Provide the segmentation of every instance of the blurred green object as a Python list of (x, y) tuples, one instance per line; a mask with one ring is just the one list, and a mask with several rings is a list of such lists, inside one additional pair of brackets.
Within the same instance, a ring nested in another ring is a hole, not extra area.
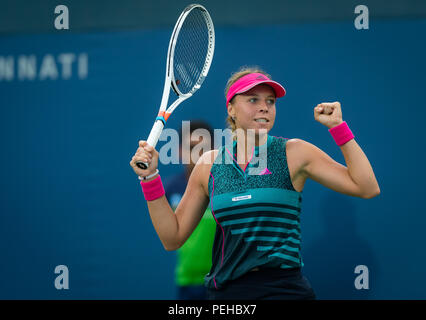
[(205, 212), (199, 224), (185, 243), (177, 252), (177, 263), (175, 271), (176, 281), (177, 285), (181, 286), (204, 285), (204, 277), (210, 270), (212, 263), (212, 249), (216, 227), (216, 223), (209, 207)]

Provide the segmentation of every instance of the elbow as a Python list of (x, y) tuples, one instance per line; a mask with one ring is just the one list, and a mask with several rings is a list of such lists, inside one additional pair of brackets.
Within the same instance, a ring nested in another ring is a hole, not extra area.
[(175, 251), (179, 249), (181, 247), (179, 246), (168, 246), (164, 245), (164, 248), (165, 250), (170, 252), (171, 251)]
[(166, 251), (175, 251), (179, 249), (182, 245), (181, 244), (176, 242), (177, 243), (164, 243), (163, 241), (163, 246)]
[(374, 191), (363, 194), (362, 198), (366, 199), (370, 199), (375, 197), (381, 194), (379, 193), (381, 192), (379, 186), (377, 186), (377, 187)]

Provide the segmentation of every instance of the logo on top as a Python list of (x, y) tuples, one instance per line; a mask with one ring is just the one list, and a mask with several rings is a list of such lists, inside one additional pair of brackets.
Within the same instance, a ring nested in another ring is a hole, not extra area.
[(256, 77), (256, 79), (261, 80), (267, 80), (266, 77), (260, 75)]

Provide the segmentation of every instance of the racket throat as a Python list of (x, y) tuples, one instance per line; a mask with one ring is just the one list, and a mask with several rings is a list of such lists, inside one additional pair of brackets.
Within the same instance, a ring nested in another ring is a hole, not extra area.
[(172, 113), (170, 113), (166, 111), (159, 111), (158, 115), (157, 116), (156, 120), (158, 120), (162, 122), (163, 122), (163, 126), (165, 126), (168, 119), (171, 114)]

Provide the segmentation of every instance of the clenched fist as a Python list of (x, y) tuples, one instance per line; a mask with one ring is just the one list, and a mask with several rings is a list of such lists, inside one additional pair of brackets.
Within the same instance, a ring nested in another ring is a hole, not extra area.
[[(135, 154), (130, 161), (130, 165), (138, 176), (144, 177), (153, 174), (156, 170), (158, 166), (158, 162), (159, 154), (152, 146), (148, 145), (146, 141), (139, 141), (139, 146)], [(144, 170), (137, 166), (136, 162), (143, 162), (148, 163), (148, 168)]]
[(314, 116), (315, 120), (324, 125), (329, 129), (343, 123), (342, 116), (341, 106), (340, 102), (335, 102), (329, 103), (325, 102), (317, 105), (314, 109)]

